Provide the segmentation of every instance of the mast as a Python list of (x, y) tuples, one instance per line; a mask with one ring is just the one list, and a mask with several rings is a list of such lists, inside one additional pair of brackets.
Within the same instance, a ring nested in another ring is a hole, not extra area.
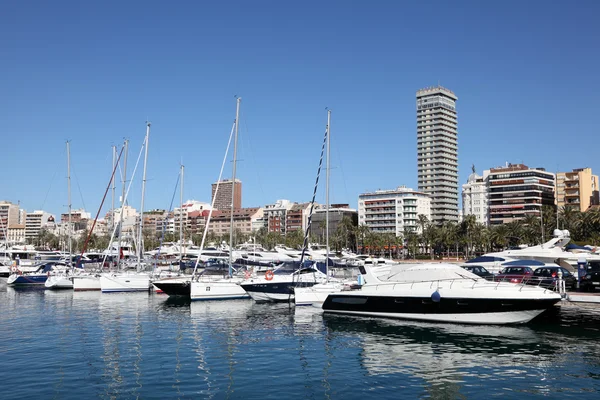
[(181, 168), (180, 175), (181, 180), (180, 185), (180, 216), (179, 214), (180, 220), (179, 241), (179, 245), (180, 261), (182, 260), (183, 252), (183, 200), (184, 180), (183, 182), (184, 174), (184, 164), (179, 167)]
[[(126, 191), (126, 174), (128, 150), (128, 140), (125, 140), (124, 146), (125, 150), (124, 164), (122, 176), (122, 184), (121, 207), (119, 221), (118, 223), (119, 233), (117, 240), (118, 241), (117, 248), (117, 267), (120, 263), (121, 247), (122, 225), (124, 210)], [(114, 218), (114, 209), (113, 211), (113, 220)]]
[(147, 127), (146, 131), (145, 144), (144, 165), (142, 181), (142, 189), (141, 202), (140, 219), (138, 241), (138, 269), (141, 265), (141, 258), (144, 251), (143, 231), (144, 215), (144, 200), (146, 184), (146, 174), (147, 166), (148, 150), (150, 129), (151, 123), (147, 121)]
[(67, 171), (68, 193), (68, 224), (67, 231), (68, 237), (69, 259), (69, 265), (73, 264), (72, 263), (72, 236), (71, 232), (72, 228), (72, 217), (71, 188), (70, 165), (70, 142), (68, 141), (66, 142), (67, 152)]
[(329, 273), (328, 269), (329, 255), (330, 250), (329, 247), (329, 210), (330, 206), (329, 199), (330, 175), (330, 128), (331, 110), (327, 110), (327, 149), (326, 180), (326, 264), (325, 269), (327, 277), (327, 280), (329, 280)]
[[(111, 223), (111, 231), (114, 230), (115, 225), (114, 214), (115, 200), (116, 182), (114, 178), (114, 172), (111, 178), (112, 190), (112, 195), (111, 210), (112, 214)], [(116, 163), (116, 147), (114, 144), (112, 147), (112, 167), (113, 171), (115, 171)]]
[(232, 265), (233, 243), (233, 235), (234, 231), (233, 226), (234, 217), (233, 217), (235, 206), (234, 208), (235, 196), (235, 187), (236, 171), (237, 149), (238, 134), (239, 122), (239, 114), (240, 108), (241, 98), (237, 98), (236, 107), (235, 129), (234, 144), (233, 162), (232, 173), (232, 201), (231, 205), (230, 226), (230, 232), (229, 255), (229, 276), (232, 276)]

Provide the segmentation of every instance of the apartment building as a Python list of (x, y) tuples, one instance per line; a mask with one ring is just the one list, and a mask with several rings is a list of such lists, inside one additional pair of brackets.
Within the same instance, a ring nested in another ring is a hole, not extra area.
[(558, 207), (571, 206), (582, 212), (586, 211), (590, 206), (600, 204), (598, 180), (598, 176), (593, 174), (591, 168), (578, 168), (568, 172), (558, 172), (556, 175), (556, 202)]
[(20, 209), (19, 205), (6, 201), (0, 201), (0, 241), (6, 241), (9, 226), (23, 223), (20, 217), (21, 216)]
[(368, 226), (372, 231), (380, 233), (394, 233), (397, 237), (404, 234), (405, 229), (411, 230), (415, 232), (419, 230), (418, 221), (418, 215), (425, 215), (430, 221), (432, 217), (432, 201), (428, 194), (403, 186), (390, 190), (378, 190), (374, 192), (360, 194), (358, 200), (358, 224)]
[(528, 215), (541, 216), (542, 205), (554, 206), (555, 200), (555, 175), (542, 168), (530, 168), (523, 164), (506, 164), (505, 166), (490, 169), (488, 177), (489, 211), (489, 221), (491, 225), (508, 223), (523, 218)]
[[(212, 185), (211, 204), (214, 204), (214, 208), (220, 210), (230, 210), (232, 205), (232, 195), (234, 196), (233, 201), (233, 209), (240, 209), (242, 205), (242, 182), (238, 179), (235, 180), (235, 186), (231, 179), (213, 183)], [(234, 193), (231, 192), (235, 189)]]
[(487, 179), (490, 171), (488, 170), (484, 171), (483, 176), (478, 175), (473, 167), (473, 172), (468, 178), (467, 183), (462, 185), (462, 212), (459, 219), (461, 222), (463, 217), (469, 215), (474, 215), (477, 222), (485, 225), (489, 225), (489, 220), (488, 216), (489, 212), (488, 184)]
[[(358, 226), (358, 213), (356, 209), (351, 209), (348, 204), (331, 204), (329, 210), (329, 234), (330, 238), (334, 235), (338, 228), (344, 218), (348, 218), (353, 226)], [(311, 222), (310, 236), (315, 237), (324, 238), (325, 232), (327, 208), (324, 206), (315, 209), (313, 215)]]
[[(263, 217), (264, 213), (263, 209), (258, 207), (254, 207), (250, 208), (243, 208), (234, 210), (233, 219), (233, 228), (234, 232), (239, 232), (243, 234), (252, 234), (254, 221)], [(231, 223), (231, 210), (214, 210), (211, 219), (208, 230), (214, 234), (220, 236), (225, 235), (229, 235)]]
[(440, 86), (418, 90), (416, 94), (417, 118), (417, 146), (418, 190), (422, 193), (428, 194), (431, 199), (431, 218), (433, 222), (458, 221), (458, 140), (456, 102), (458, 98), (452, 91)]
[(296, 204), (288, 200), (282, 199), (278, 200), (273, 204), (266, 205), (264, 208), (264, 213), (267, 219), (267, 228), (269, 232), (276, 232), (284, 234), (286, 233), (286, 220), (288, 211), (292, 209), (293, 205)]
[(49, 229), (54, 229), (56, 224), (54, 216), (42, 210), (37, 210), (30, 213), (27, 213), (25, 219), (25, 236), (26, 240), (31, 240), (36, 239), (42, 228)]
[(285, 224), (286, 230), (286, 234), (294, 231), (300, 230), (304, 232), (308, 223), (308, 218), (310, 213), (311, 203), (296, 203), (287, 211), (286, 216), (286, 220)]

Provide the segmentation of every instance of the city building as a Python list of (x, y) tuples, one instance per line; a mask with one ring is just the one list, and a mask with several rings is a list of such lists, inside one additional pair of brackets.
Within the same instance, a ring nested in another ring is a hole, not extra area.
[[(195, 200), (188, 200), (180, 207), (175, 208), (172, 214), (173, 218), (169, 220), (169, 223), (167, 231), (171, 233), (178, 233), (181, 225), (185, 231), (189, 232), (193, 226), (195, 233), (199, 230), (199, 223), (204, 226), (204, 223), (200, 222), (198, 218), (202, 216), (204, 211), (210, 211), (212, 205)], [(193, 222), (189, 218), (196, 218)], [(221, 185), (219, 188), (219, 193), (221, 190)]]
[[(232, 203), (232, 191), (234, 187), (232, 180), (229, 179), (218, 182), (212, 184), (212, 188), (211, 201), (215, 209), (222, 210), (230, 210)], [(235, 179), (235, 190), (233, 202), (233, 209), (240, 209), (242, 204), (242, 183), (239, 179)], [(218, 186), (218, 192), (217, 189), (217, 184)]]
[(458, 158), (456, 96), (453, 92), (440, 86), (418, 90), (416, 94), (417, 110), (417, 133), (418, 191), (431, 195), (431, 218), (433, 222), (458, 221)]
[[(254, 221), (263, 217), (263, 209), (258, 207), (254, 207), (250, 208), (243, 208), (234, 210), (233, 219), (233, 228), (234, 232), (249, 235), (254, 231), (252, 229)], [(214, 210), (211, 219), (209, 226), (208, 231), (216, 235), (221, 236), (230, 234), (231, 218), (231, 210)]]
[(554, 206), (555, 200), (554, 190), (555, 186), (555, 175), (542, 168), (530, 168), (523, 164), (508, 164), (504, 166), (490, 169), (488, 177), (489, 215), (489, 221), (491, 225), (508, 223), (523, 218), (528, 215), (541, 216), (542, 205)]
[(600, 204), (599, 195), (598, 176), (592, 174), (592, 168), (580, 168), (567, 172), (558, 172), (556, 175), (556, 201), (559, 208), (566, 206), (572, 206), (582, 212), (586, 211), (590, 206)]
[(44, 229), (52, 230), (55, 229), (56, 225), (54, 216), (44, 211), (40, 210), (37, 210), (30, 213), (26, 213), (25, 222), (25, 236), (26, 240), (33, 240), (37, 238), (41, 230)]
[(150, 232), (158, 237), (160, 237), (162, 233), (166, 228), (167, 221), (169, 217), (169, 213), (167, 210), (159, 209), (155, 209), (153, 210), (145, 211), (143, 216), (144, 220), (144, 232)]
[(310, 213), (311, 203), (296, 203), (287, 211), (286, 216), (286, 220), (285, 225), (286, 229), (286, 233), (289, 233), (298, 230), (305, 232), (308, 221), (308, 217)]
[[(337, 231), (339, 226), (344, 218), (348, 219), (353, 227), (358, 226), (358, 215), (357, 210), (350, 208), (348, 204), (331, 204), (329, 210), (329, 232), (330, 240)], [(314, 210), (311, 222), (311, 226), (310, 233), (311, 237), (317, 237), (322, 241), (319, 243), (325, 244), (325, 235), (326, 219), (327, 209), (325, 205)], [(348, 247), (349, 243), (346, 243), (344, 247)]]
[(283, 199), (281, 200), (277, 200), (274, 204), (266, 205), (264, 209), (264, 213), (267, 218), (268, 223), (267, 227), (269, 232), (277, 232), (282, 234), (286, 234), (286, 222), (287, 212), (292, 209), (293, 205), (296, 204), (288, 200)]
[[(71, 222), (75, 223), (83, 220), (87, 220), (91, 219), (91, 214), (82, 209), (71, 210)], [(65, 213), (61, 214), (61, 223), (68, 222), (69, 220), (69, 213)]]
[(5, 241), (7, 237), (7, 231), (10, 226), (18, 224), (22, 224), (20, 209), (19, 205), (6, 201), (0, 201), (0, 240)]
[(384, 233), (393, 233), (397, 236), (402, 236), (405, 230), (418, 231), (418, 215), (425, 215), (430, 221), (432, 217), (432, 204), (430, 196), (425, 193), (413, 190), (404, 186), (391, 190), (378, 190), (374, 192), (360, 194), (358, 200), (358, 224), (368, 226), (373, 232)]
[(22, 244), (26, 242), (25, 229), (26, 228), (24, 224), (14, 224), (8, 226), (8, 232), (7, 230), (8, 238), (8, 242), (11, 243), (17, 243)]
[(466, 215), (474, 215), (476, 218), (476, 222), (486, 225), (489, 225), (488, 212), (488, 187), (487, 178), (489, 174), (489, 170), (484, 171), (483, 176), (478, 175), (473, 166), (473, 172), (468, 178), (467, 183), (462, 185), (462, 212), (459, 216), (460, 222)]

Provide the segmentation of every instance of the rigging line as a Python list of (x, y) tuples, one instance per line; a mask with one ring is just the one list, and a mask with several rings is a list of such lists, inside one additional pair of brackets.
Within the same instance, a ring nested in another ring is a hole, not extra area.
[[(109, 249), (112, 244), (114, 237), (116, 233), (117, 229), (119, 229), (119, 247), (120, 247), (122, 231), (122, 222), (124, 211), (124, 206), (126, 205), (126, 201), (132, 184), (134, 179), (135, 174), (145, 145), (145, 140), (144, 144), (141, 148), (128, 186), (124, 196), (120, 213), (120, 220), (115, 226), (111, 235), (109, 243)], [(120, 254), (117, 254), (118, 259), (117, 266), (117, 270), (119, 265), (120, 259)], [(105, 254), (102, 264), (104, 263), (108, 254)], [(112, 218), (114, 219), (114, 210)], [(112, 256), (112, 248), (110, 252)], [(119, 165), (118, 161), (116, 165)]]
[[(111, 177), (108, 184), (106, 189), (100, 206), (99, 207), (95, 218), (89, 233), (84, 243), (80, 257), (80, 261), (81, 260), (86, 249), (96, 223), (102, 208), (113, 179), (116, 171), (116, 164), (112, 172)], [(123, 146), (118, 156), (117, 165), (125, 148)], [(102, 266), (104, 263), (104, 259), (103, 261)]]
[(158, 252), (155, 257), (154, 267), (153, 274), (157, 273), (156, 272), (157, 266), (157, 261), (160, 256), (160, 252), (163, 244), (166, 231), (167, 221), (168, 223), (169, 216), (172, 210), (175, 197), (180, 182), (181, 176), (181, 170), (178, 174), (177, 180), (167, 214), (163, 220), (162, 226), (161, 237), (159, 243), (159, 247)]
[(327, 140), (327, 130), (324, 136), (317, 174), (311, 202), (311, 205), (306, 229), (304, 239), (300, 262), (300, 267), (304, 260), (305, 253), (308, 245), (308, 237), (310, 232), (310, 228), (312, 223), (312, 218), (314, 206), (318, 185), (320, 173), (322, 166), (325, 149), (326, 144)]
[[(54, 172), (47, 191), (45, 195), (41, 206), (41, 207), (38, 209), (43, 210), (48, 197), (54, 181), (58, 172), (60, 166), (57, 162), (56, 167), (56, 168)], [(66, 149), (62, 149), (64, 150), (61, 153), (61, 158), (66, 153)]]
[[(228, 143), (222, 164), (219, 176), (215, 190), (215, 194), (213, 197), (211, 204), (211, 208), (208, 215), (205, 227), (202, 238), (199, 252), (197, 257), (192, 275), (192, 280), (195, 275), (197, 270), (200, 259), (204, 246), (205, 241), (207, 234), (210, 221), (213, 212), (215, 200), (216, 200), (220, 181), (221, 181), (224, 168), (227, 158), (228, 152), (230, 147), (234, 132), (235, 127), (237, 123), (237, 119), (233, 124), (230, 134)], [(229, 251), (231, 252), (234, 250), (230, 248)], [(235, 182), (232, 183), (235, 184)]]
[(71, 167), (71, 170), (75, 176), (75, 179), (76, 183), (80, 196), (84, 210), (88, 208), (85, 206), (85, 204), (82, 193), (79, 183), (79, 181), (75, 170)]
[(245, 129), (246, 135), (248, 139), (242, 135), (242, 144), (244, 139), (246, 138), (253, 169), (255, 173), (259, 190), (263, 198), (265, 198), (265, 193), (263, 188), (262, 181), (260, 176), (259, 169), (257, 166), (256, 159), (254, 155), (254, 152), (249, 139), (250, 135), (248, 133), (249, 130), (247, 126), (247, 119), (243, 117), (243, 111), (240, 112), (241, 116), (240, 117), (243, 122), (242, 124)]
[(338, 163), (339, 163), (342, 180), (344, 188), (344, 193), (346, 197), (344, 198), (348, 199), (351, 197), (348, 195), (348, 191), (342, 161), (342, 159), (340, 155), (340, 151), (339, 146), (335, 147), (338, 159)]
[[(302, 251), (300, 261), (299, 269), (302, 269), (303, 264), (306, 250), (308, 245), (308, 241), (310, 230), (312, 223), (312, 218), (315, 200), (318, 187), (319, 179), (323, 161), (328, 135), (328, 127), (325, 131), (319, 163), (315, 184), (312, 197), (310, 210), (308, 218), (307, 225), (304, 238)], [(294, 284), (294, 275), (292, 275), (292, 287)], [(288, 297), (288, 303), (291, 298), (291, 292)], [(326, 266), (328, 261), (327, 256), (325, 260)]]

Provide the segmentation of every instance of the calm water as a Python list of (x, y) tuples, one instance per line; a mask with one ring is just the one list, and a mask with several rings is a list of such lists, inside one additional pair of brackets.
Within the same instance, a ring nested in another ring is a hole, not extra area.
[(484, 398), (523, 398), (527, 397), (600, 399), (600, 307), (565, 306), (525, 326), (497, 327), (418, 323), (322, 315), (315, 309), (255, 304), (251, 301), (201, 302), (189, 304), (171, 301), (165, 295), (56, 292), (37, 290), (15, 290), (2, 283), (0, 287), (0, 373), (2, 377), (2, 399), (45, 398), (127, 398), (156, 399), (178, 398), (291, 399)]

